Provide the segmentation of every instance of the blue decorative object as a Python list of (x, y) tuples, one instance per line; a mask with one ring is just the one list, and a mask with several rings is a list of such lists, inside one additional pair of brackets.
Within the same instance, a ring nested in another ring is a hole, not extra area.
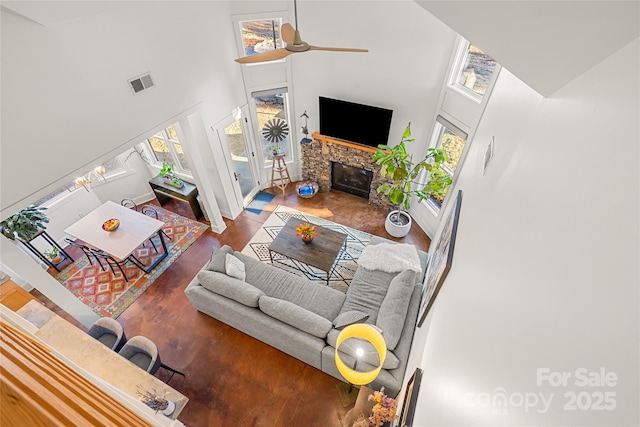
[(244, 209), (255, 214), (261, 214), (263, 211), (275, 196), (272, 194), (260, 191), (249, 205)]
[(302, 182), (297, 185), (297, 192), (300, 197), (305, 198), (309, 198), (314, 196), (318, 191), (319, 187), (317, 183), (312, 181), (305, 181), (307, 182)]

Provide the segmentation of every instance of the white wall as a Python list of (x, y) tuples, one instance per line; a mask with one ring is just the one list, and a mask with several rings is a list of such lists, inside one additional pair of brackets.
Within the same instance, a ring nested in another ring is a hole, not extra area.
[(595, 0), (551, 1), (458, 1), (415, 0), (419, 4), (466, 38), (478, 46), (542, 95), (548, 96), (640, 35), (640, 4), (636, 1)]
[[(236, 56), (233, 43), (219, 42), (230, 38), (232, 32), (228, 2), (128, 2), (126, 7), (113, 9), (107, 12), (53, 23), (45, 27), (6, 11), (2, 12), (2, 112), (1, 207), (3, 214), (11, 214), (54, 189), (67, 179), (91, 169), (97, 159), (103, 161), (121, 153), (147, 135), (149, 131), (198, 104), (210, 115), (203, 118), (205, 126), (210, 126), (245, 101), (238, 65), (231, 60)], [(134, 96), (126, 80), (149, 71), (156, 84), (155, 88)], [(40, 8), (73, 8), (73, 3), (39, 3)], [(20, 177), (20, 186), (12, 183), (10, 177)]]
[[(302, 38), (312, 45), (369, 49), (368, 53), (313, 52), (291, 55), (292, 70), (294, 82), (296, 118), (306, 110), (310, 117), (308, 124), (310, 133), (319, 130), (318, 95), (392, 109), (393, 115), (389, 143), (394, 145), (398, 142), (408, 122), (412, 122), (412, 136), (420, 143), (407, 149), (419, 155), (424, 152), (423, 147), (430, 135), (431, 125), (450, 55), (455, 43), (456, 33), (414, 2), (391, 1), (327, 1), (309, 2), (305, 1), (298, 5), (298, 19)], [(353, 127), (367, 127), (367, 123), (354, 122)]]
[[(640, 44), (637, 40), (558, 91), (552, 98), (544, 99), (503, 68), (457, 185), (464, 193), (453, 267), (424, 327), (418, 329), (411, 361), (425, 369), (414, 426), (580, 425), (617, 426), (638, 425), (638, 336), (638, 266), (639, 126), (638, 85)], [(616, 405), (614, 410), (564, 410), (571, 393), (583, 393), (581, 402), (596, 401), (599, 393), (612, 392)], [(576, 368), (593, 372), (602, 369), (618, 378), (607, 386), (576, 386)], [(537, 380), (538, 368), (571, 373), (566, 386), (553, 387)], [(482, 161), (486, 144), (495, 136), (495, 157), (483, 178)], [(553, 394), (550, 406), (545, 410), (541, 401), (527, 410), (519, 405), (521, 396), (534, 401), (534, 393), (547, 399)], [(509, 399), (505, 406), (490, 400), (503, 394)]]

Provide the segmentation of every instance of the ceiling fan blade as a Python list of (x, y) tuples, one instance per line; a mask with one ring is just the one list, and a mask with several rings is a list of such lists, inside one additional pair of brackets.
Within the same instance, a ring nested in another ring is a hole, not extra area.
[(368, 49), (350, 48), (328, 47), (310, 46), (310, 50), (330, 51), (351, 52), (368, 52)]
[(235, 59), (236, 62), (243, 64), (264, 62), (277, 60), (282, 59), (294, 52), (290, 52), (284, 48), (279, 48), (273, 50)]
[(282, 40), (287, 44), (293, 43), (294, 42), (295, 34), (295, 30), (292, 25), (288, 24), (290, 23), (286, 23), (282, 25), (281, 30)]

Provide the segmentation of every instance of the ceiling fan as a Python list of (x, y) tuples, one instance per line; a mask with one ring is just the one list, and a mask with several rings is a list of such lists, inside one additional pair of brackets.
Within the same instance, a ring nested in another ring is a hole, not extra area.
[(288, 23), (283, 24), (281, 28), (282, 39), (287, 45), (283, 48), (279, 48), (249, 56), (241, 57), (234, 60), (242, 64), (264, 62), (278, 60), (282, 59), (293, 53), (305, 52), (312, 50), (328, 51), (351, 52), (368, 52), (367, 49), (329, 47), (322, 47), (310, 45), (301, 39), (298, 29), (297, 14), (297, 2), (294, 0), (294, 9), (296, 28)]

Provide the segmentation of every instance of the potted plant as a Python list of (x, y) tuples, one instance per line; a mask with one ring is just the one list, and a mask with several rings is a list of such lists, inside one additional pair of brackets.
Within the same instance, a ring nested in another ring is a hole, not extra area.
[(10, 217), (0, 222), (0, 233), (11, 240), (19, 239), (25, 241), (30, 241), (37, 232), (46, 228), (44, 224), (50, 222), (44, 211), (48, 208), (35, 206), (31, 205)]
[(174, 173), (174, 167), (171, 163), (163, 162), (162, 167), (159, 172), (159, 174), (163, 179), (165, 182), (169, 183), (172, 181)]
[(139, 384), (136, 392), (140, 397), (140, 401), (155, 411), (156, 413), (162, 411), (162, 415), (163, 414), (167, 416), (171, 415), (175, 409), (175, 402), (170, 401), (166, 399), (162, 396), (158, 395), (155, 389), (151, 392), (143, 389)]
[(184, 184), (182, 180), (174, 174), (175, 167), (171, 164), (164, 161), (162, 167), (160, 170), (159, 174), (163, 179), (164, 182), (177, 188), (181, 188)]
[[(382, 144), (378, 146), (378, 150), (372, 156), (378, 165), (381, 165), (380, 175), (391, 179), (390, 183), (381, 184), (376, 191), (389, 197), (389, 199), (397, 208), (389, 213), (385, 223), (385, 229), (392, 237), (403, 237), (409, 232), (412, 220), (410, 215), (405, 211), (409, 209), (411, 197), (415, 195), (421, 200), (428, 199), (432, 193), (442, 192), (452, 183), (452, 179), (447, 175), (437, 173), (442, 163), (448, 161), (448, 153), (443, 149), (429, 148), (424, 158), (419, 163), (413, 163), (412, 156), (407, 152), (405, 144), (416, 141), (411, 136), (410, 121), (402, 136), (400, 143), (392, 147)], [(415, 181), (422, 171), (429, 171), (429, 176), (426, 183), (422, 184)]]
[(269, 151), (271, 151), (272, 155), (275, 156), (284, 154), (284, 151), (282, 147), (278, 144), (271, 144), (268, 148)]
[(316, 225), (312, 225), (307, 222), (305, 222), (296, 227), (296, 236), (300, 236), (303, 242), (307, 244), (311, 242), (318, 234)]
[(58, 264), (62, 261), (63, 257), (59, 254), (59, 250), (57, 246), (52, 246), (50, 250), (45, 252), (45, 255), (50, 259), (53, 264)]

